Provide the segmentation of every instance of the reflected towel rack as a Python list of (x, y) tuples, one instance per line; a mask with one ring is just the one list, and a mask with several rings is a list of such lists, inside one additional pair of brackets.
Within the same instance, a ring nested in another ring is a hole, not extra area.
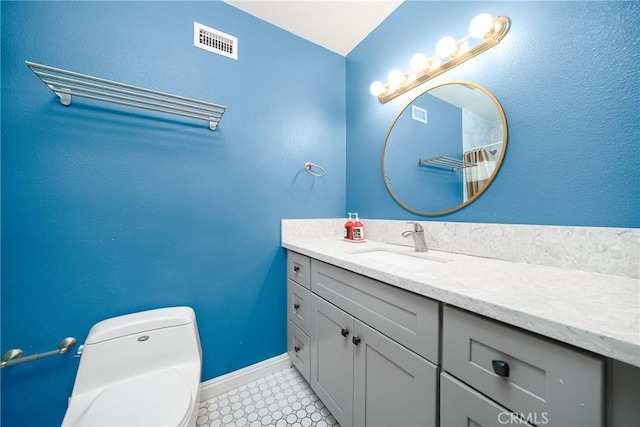
[(12, 349), (5, 352), (0, 363), (0, 368), (4, 368), (41, 359), (47, 357), (66, 353), (76, 345), (76, 338), (72, 337), (67, 337), (60, 342), (58, 348), (54, 350), (23, 357), (23, 351), (20, 349)]
[(25, 60), (26, 65), (59, 97), (61, 103), (66, 106), (70, 105), (72, 96), (80, 97), (160, 112), (208, 121), (210, 130), (215, 130), (227, 107), (218, 104), (144, 88), (114, 81), (35, 63)]
[(478, 166), (477, 164), (463, 161), (444, 156), (440, 156), (438, 157), (429, 158), (423, 159), (419, 159), (419, 166), (426, 166), (431, 164), (445, 167), (450, 168), (454, 173), (459, 169)]

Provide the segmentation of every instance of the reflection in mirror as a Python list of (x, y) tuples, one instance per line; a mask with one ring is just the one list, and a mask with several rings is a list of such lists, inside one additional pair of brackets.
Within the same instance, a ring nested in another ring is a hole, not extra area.
[(409, 103), (398, 115), (390, 127), (383, 150), (382, 169), (385, 185), (396, 202), (409, 211), (421, 215), (434, 216), (450, 213), (469, 204), (485, 191), (496, 175), (504, 158), (507, 142), (507, 126), (504, 111), (495, 97), (486, 88), (470, 82), (450, 82), (432, 88)]

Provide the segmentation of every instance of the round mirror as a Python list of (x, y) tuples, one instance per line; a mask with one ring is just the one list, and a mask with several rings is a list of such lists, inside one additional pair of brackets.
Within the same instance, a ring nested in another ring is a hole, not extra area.
[(489, 186), (495, 177), (503, 161), (507, 145), (507, 126), (505, 114), (497, 99), (485, 88), (474, 83), (457, 81), (441, 84), (428, 90), (413, 100), (398, 114), (387, 133), (382, 156), (382, 172), (386, 188), (395, 201), (406, 210), (419, 215), (434, 216), (447, 214), (460, 209), (477, 199)]

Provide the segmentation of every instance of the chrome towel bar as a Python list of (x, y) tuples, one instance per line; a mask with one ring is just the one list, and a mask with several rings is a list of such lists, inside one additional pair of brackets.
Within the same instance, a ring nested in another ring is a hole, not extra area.
[(12, 349), (5, 352), (0, 363), (0, 368), (10, 367), (16, 365), (29, 362), (56, 355), (66, 353), (76, 345), (76, 338), (72, 337), (67, 337), (60, 342), (58, 348), (54, 350), (23, 357), (23, 351), (20, 349)]
[(60, 98), (60, 102), (66, 106), (70, 105), (72, 96), (80, 97), (160, 112), (208, 121), (210, 130), (215, 130), (225, 111), (225, 106), (209, 102), (144, 88), (62, 69), (27, 61), (25, 61), (26, 65)]

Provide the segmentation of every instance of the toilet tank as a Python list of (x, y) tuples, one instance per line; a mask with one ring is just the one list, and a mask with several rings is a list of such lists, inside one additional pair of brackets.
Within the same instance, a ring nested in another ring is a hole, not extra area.
[(185, 372), (192, 372), (199, 377), (201, 372), (202, 352), (194, 310), (189, 307), (170, 307), (135, 313), (112, 318), (99, 322), (92, 327), (85, 341), (72, 395), (78, 395), (138, 376), (149, 374), (164, 369), (179, 367)]

